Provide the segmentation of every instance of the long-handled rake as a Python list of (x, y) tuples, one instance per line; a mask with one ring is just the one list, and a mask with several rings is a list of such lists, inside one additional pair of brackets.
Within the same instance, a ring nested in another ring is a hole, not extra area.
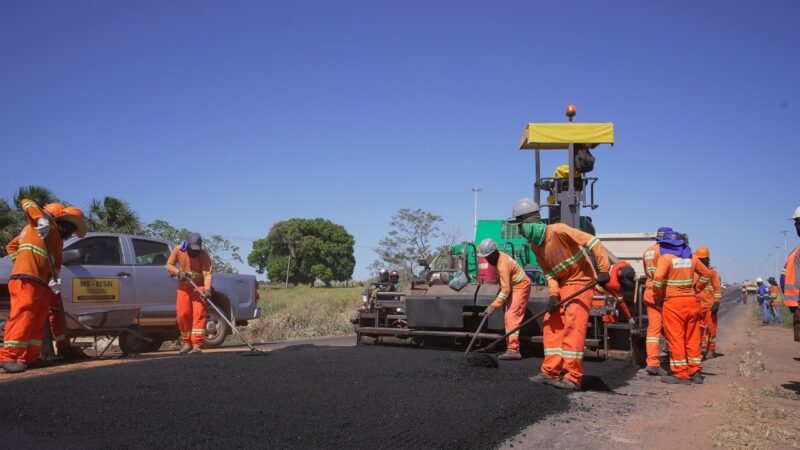
[[(467, 365), (479, 367), (490, 367), (495, 368), (499, 366), (496, 355), (490, 353), (499, 343), (503, 342), (512, 334), (546, 314), (548, 310), (545, 310), (524, 321), (517, 327), (509, 331), (503, 336), (493, 341), (485, 347), (479, 349), (465, 354), (465, 358)], [(586, 291), (593, 288), (598, 284), (594, 281), (558, 302), (557, 308)], [(477, 332), (473, 338), (473, 342), (477, 336)], [(485, 315), (484, 321), (487, 319)]]
[(243, 336), (236, 327), (227, 317), (223, 311), (212, 301), (210, 296), (206, 295), (191, 279), (186, 279), (190, 284), (206, 301), (216, 312), (220, 318), (228, 324), (233, 332), (251, 349), (247, 352), (240, 352), (239, 354), (243, 356), (267, 356), (271, 352), (258, 349), (247, 340)]

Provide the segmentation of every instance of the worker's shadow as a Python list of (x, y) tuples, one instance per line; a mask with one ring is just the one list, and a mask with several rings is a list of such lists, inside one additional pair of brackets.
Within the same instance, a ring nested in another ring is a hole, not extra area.
[(796, 381), (791, 381), (789, 382), (781, 385), (782, 387), (786, 389), (794, 392), (799, 395), (800, 395), (800, 382)]

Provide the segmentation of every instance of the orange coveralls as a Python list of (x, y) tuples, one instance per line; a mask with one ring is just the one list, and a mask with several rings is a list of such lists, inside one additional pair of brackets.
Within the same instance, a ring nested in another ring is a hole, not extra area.
[(646, 334), (646, 355), (647, 353), (646, 365), (652, 367), (659, 367), (661, 364), (659, 359), (660, 347), (660, 339), (662, 332), (662, 317), (661, 310), (656, 307), (653, 294), (653, 279), (656, 269), (656, 265), (657, 261), (660, 256), (660, 247), (657, 243), (646, 249), (643, 255), (643, 263), (646, 276), (646, 281), (644, 297), (645, 304), (647, 308), (648, 322), (648, 326)]
[[(701, 310), (702, 311), (701, 318), (702, 323), (706, 330), (701, 339), (701, 345), (706, 345), (708, 353), (715, 352), (718, 320), (717, 312), (712, 311), (712, 306), (721, 300), (721, 285), (719, 276), (715, 269), (710, 269), (713, 274), (710, 281), (699, 294)], [(695, 282), (699, 281), (699, 276), (695, 275)]]
[[(496, 298), (491, 305), (495, 309), (505, 305), (504, 324), (506, 332), (519, 326), (524, 317), (531, 289), (530, 279), (519, 265), (515, 259), (503, 252), (499, 252), (499, 256), (496, 267), (500, 284), (500, 290)], [(520, 348), (519, 339), (519, 330), (507, 337), (507, 350), (519, 352)]]
[[(609, 274), (610, 280), (604, 287), (596, 286), (595, 289), (600, 295), (607, 294), (614, 298), (617, 308), (626, 321), (632, 317), (632, 316), (627, 306), (623, 300), (622, 286), (619, 280), (620, 269), (624, 267), (630, 267), (630, 264), (624, 261), (619, 261), (611, 267)], [(603, 322), (614, 323), (618, 322), (616, 316), (610, 313), (603, 316)]]
[[(50, 296), (49, 308), (47, 317), (49, 324), (52, 338), (55, 342), (59, 355), (63, 354), (70, 346), (69, 340), (66, 338), (65, 327), (65, 317), (61, 295), (51, 291)], [(10, 259), (15, 261), (19, 247), (20, 236), (16, 236), (7, 246), (6, 249)]]
[[(56, 224), (34, 201), (23, 199), (21, 205), (28, 221), (13, 246), (8, 246), (7, 249), (14, 262), (8, 286), (11, 299), (11, 308), (4, 335), (4, 345), (0, 352), (0, 361), (16, 361), (28, 365), (38, 360), (40, 356), (45, 323), (50, 305), (51, 298), (54, 294), (48, 286), (50, 279), (56, 276), (53, 271), (58, 271), (61, 266), (63, 244)], [(35, 230), (38, 218), (46, 217), (50, 222), (50, 231), (44, 241)]]
[(782, 278), (782, 285), (784, 297), (784, 304), (793, 311), (797, 308), (800, 301), (800, 246), (792, 251), (788, 256), (784, 267), (781, 272)]
[[(549, 295), (563, 299), (584, 287), (596, 279), (595, 270), (586, 252), (591, 252), (595, 258), (599, 272), (609, 272), (609, 260), (603, 245), (598, 238), (563, 224), (546, 225), (545, 236), (541, 246), (531, 245), (534, 253), (548, 283)], [(589, 289), (560, 307), (557, 312), (545, 314), (543, 336), (545, 357), (541, 367), (541, 373), (554, 379), (559, 379), (563, 372), (564, 377), (580, 387), (583, 374), (582, 361), (590, 307), (592, 301), (593, 291)]]
[[(670, 367), (673, 375), (680, 379), (688, 379), (702, 370), (702, 356), (700, 346), (700, 312), (696, 294), (704, 289), (713, 276), (712, 271), (695, 258), (680, 258), (671, 254), (663, 254), (658, 259), (653, 280), (653, 298), (664, 298), (662, 309), (663, 329), (670, 351)], [(696, 283), (694, 276), (696, 274), (700, 275)]]
[[(205, 330), (207, 311), (207, 306), (203, 298), (188, 282), (181, 280), (178, 287), (176, 303), (177, 321), (183, 343), (188, 343), (194, 346), (202, 346), (205, 336)], [(181, 251), (181, 246), (176, 246), (167, 261), (166, 268), (171, 275), (178, 276), (179, 268), (189, 274), (195, 284), (205, 291), (210, 290), (212, 281), (212, 264), (209, 255), (204, 251), (200, 251), (196, 257), (191, 258), (187, 252)]]

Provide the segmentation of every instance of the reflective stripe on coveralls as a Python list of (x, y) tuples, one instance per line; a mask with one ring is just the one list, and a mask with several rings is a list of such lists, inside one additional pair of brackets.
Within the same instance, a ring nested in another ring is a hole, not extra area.
[(202, 346), (204, 342), (207, 311), (207, 306), (205, 301), (197, 291), (180, 288), (177, 291), (176, 307), (177, 311), (177, 320), (181, 335), (182, 342), (196, 346)]
[(39, 359), (47, 314), (49, 309), (49, 298), (52, 292), (48, 287), (32, 279), (19, 278), (9, 280), (8, 287), (11, 298), (11, 308), (4, 335), (4, 345), (0, 350), (0, 361), (18, 361), (24, 364), (28, 365)]
[(644, 299), (647, 310), (648, 320), (648, 325), (646, 335), (646, 355), (647, 353), (646, 365), (653, 367), (660, 366), (659, 354), (660, 352), (660, 339), (662, 332), (662, 317), (661, 312), (655, 305), (652, 288), (652, 281), (655, 273), (657, 260), (660, 256), (660, 248), (658, 244), (655, 244), (646, 249), (643, 255), (643, 264), (646, 277), (646, 286), (644, 295)]

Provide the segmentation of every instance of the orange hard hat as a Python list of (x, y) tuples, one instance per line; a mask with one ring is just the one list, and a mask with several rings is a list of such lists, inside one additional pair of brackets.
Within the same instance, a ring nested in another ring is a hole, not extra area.
[(59, 203), (52, 203), (45, 205), (43, 209), (49, 213), (51, 217), (56, 218), (62, 215), (65, 208), (63, 204)]
[(63, 220), (68, 221), (73, 224), (76, 228), (75, 235), (82, 238), (86, 235), (87, 231), (87, 226), (84, 214), (79, 208), (72, 206), (63, 209), (63, 213), (59, 216), (58, 215), (58, 220)]
[(704, 246), (700, 246), (702, 247), (698, 247), (695, 251), (695, 257), (700, 258), (709, 258), (710, 256), (710, 252), (708, 248)]

